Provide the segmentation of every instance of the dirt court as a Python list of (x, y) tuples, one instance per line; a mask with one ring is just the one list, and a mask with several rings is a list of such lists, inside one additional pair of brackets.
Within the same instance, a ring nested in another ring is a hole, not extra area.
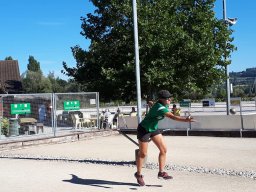
[(256, 140), (253, 138), (238, 138), (208, 137), (164, 136), (168, 147), (167, 164), (167, 172), (175, 178), (170, 181), (157, 180), (157, 165), (158, 149), (150, 142), (147, 164), (143, 171), (146, 186), (142, 187), (138, 186), (133, 175), (136, 170), (134, 163), (136, 146), (124, 137), (120, 135), (112, 135), (114, 136), (100, 137), (93, 139), (61, 144), (41, 145), (18, 149), (1, 151), (0, 165), (1, 169), (0, 177), (1, 185), (1, 191), (6, 192), (12, 191), (19, 192), (39, 191), (66, 192), (72, 191), (76, 192), (83, 191), (91, 192), (102, 191), (161, 191), (178, 191), (201, 192), (209, 191), (242, 192), (254, 192), (256, 187)]

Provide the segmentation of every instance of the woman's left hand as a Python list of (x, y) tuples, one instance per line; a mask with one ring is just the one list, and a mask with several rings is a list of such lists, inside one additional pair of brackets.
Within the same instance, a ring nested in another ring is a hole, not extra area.
[(193, 117), (189, 115), (189, 116), (186, 117), (186, 120), (190, 122), (196, 122), (193, 118)]

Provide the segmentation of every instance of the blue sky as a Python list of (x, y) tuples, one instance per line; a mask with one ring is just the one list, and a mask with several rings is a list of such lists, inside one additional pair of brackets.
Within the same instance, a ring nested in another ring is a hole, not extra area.
[[(75, 62), (70, 47), (79, 45), (86, 50), (90, 42), (80, 35), (81, 29), (81, 24), (80, 17), (84, 16), (88, 13), (93, 11), (93, 7), (89, 0), (0, 0), (0, 22), (1, 26), (0, 39), (0, 60), (6, 59), (4, 57), (11, 56), (19, 61), (21, 74), (27, 69), (28, 59), (31, 54), (39, 63), (45, 76), (50, 72), (54, 71), (55, 75), (66, 80), (68, 78), (61, 73), (63, 61), (67, 62), (69, 66), (75, 66)], [(256, 6), (256, 0), (226, 0), (227, 8), (227, 17), (237, 17), (238, 21), (232, 28), (234, 31), (233, 35), (235, 39), (234, 44), (237, 46), (238, 50), (232, 54), (232, 63), (229, 68), (230, 71), (242, 71), (247, 68), (256, 67), (256, 55), (255, 51), (256, 37), (254, 34), (256, 27), (254, 20), (256, 15), (254, 9)], [(217, 18), (222, 18), (222, 0), (216, 0), (215, 9)]]
[[(256, 26), (255, 22), (256, 16), (255, 12), (256, 2), (255, 0), (226, 0), (226, 11), (227, 17), (232, 18), (238, 18), (237, 23), (231, 27), (234, 31), (233, 36), (235, 38), (234, 43), (237, 48), (237, 51), (233, 52), (231, 57), (232, 61), (231, 65), (229, 67), (229, 71), (242, 71), (248, 68), (256, 67), (256, 51), (255, 47), (256, 43), (256, 35), (255, 37)], [(222, 5), (223, 0), (216, 0), (215, 6), (215, 10), (217, 18), (223, 18)]]
[(19, 61), (20, 71), (22, 73), (26, 71), (29, 57), (31, 55), (39, 62), (44, 75), (48, 75), (49, 71), (54, 71), (55, 75), (67, 80), (67, 77), (61, 74), (62, 64), (63, 60), (72, 66), (75, 66), (75, 62), (70, 48), (78, 44), (82, 47), (87, 48), (90, 42), (80, 35), (81, 29), (81, 24), (80, 17), (93, 10), (91, 3), (87, 0), (0, 0), (0, 22), (1, 26), (0, 39), (0, 59), (2, 60), (9, 56)]

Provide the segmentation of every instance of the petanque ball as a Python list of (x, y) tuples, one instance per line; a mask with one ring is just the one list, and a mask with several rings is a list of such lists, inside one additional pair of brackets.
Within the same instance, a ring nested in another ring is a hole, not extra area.
[(231, 108), (230, 111), (231, 114), (236, 114), (236, 110), (233, 108)]

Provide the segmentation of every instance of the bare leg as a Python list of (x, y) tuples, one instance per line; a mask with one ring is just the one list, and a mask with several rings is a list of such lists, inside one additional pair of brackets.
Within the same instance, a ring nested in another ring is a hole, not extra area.
[(160, 152), (159, 153), (159, 159), (158, 157), (159, 165), (159, 172), (162, 172), (164, 169), (166, 161), (166, 158), (167, 148), (163, 138), (162, 134), (159, 134), (157, 135), (153, 137), (152, 136), (152, 140), (158, 148)]
[(148, 142), (143, 142), (139, 141), (139, 151), (138, 156), (136, 160), (137, 170), (137, 174), (140, 175), (141, 175), (143, 163), (144, 163), (144, 160), (147, 154), (148, 146)]

